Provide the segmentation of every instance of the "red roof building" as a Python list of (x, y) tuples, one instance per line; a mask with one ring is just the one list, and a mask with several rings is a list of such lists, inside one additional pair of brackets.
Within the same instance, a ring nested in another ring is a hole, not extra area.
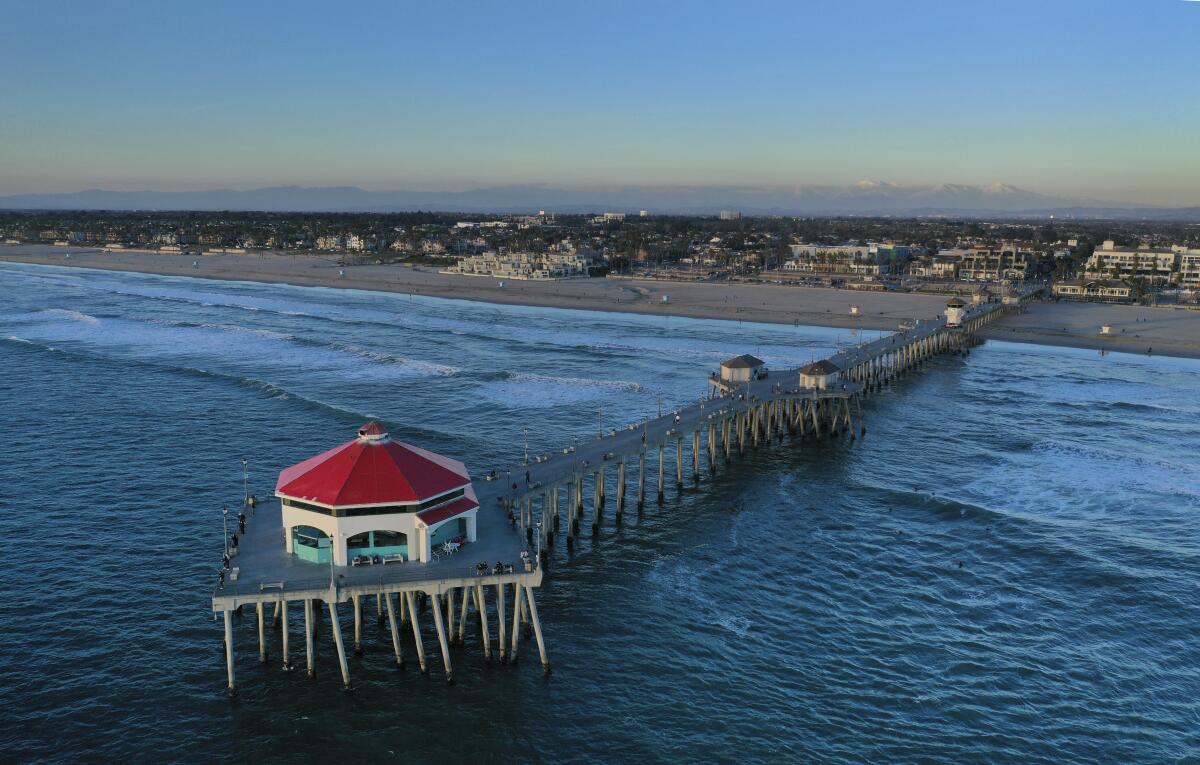
[(479, 506), (464, 463), (391, 438), (378, 423), (372, 422), (360, 427), (357, 438), (281, 471), (274, 493), (281, 498), (288, 551), (306, 560), (347, 565), (358, 559), (414, 560), (429, 561), (435, 548), (448, 543), (459, 544), (475, 540), (475, 516)]

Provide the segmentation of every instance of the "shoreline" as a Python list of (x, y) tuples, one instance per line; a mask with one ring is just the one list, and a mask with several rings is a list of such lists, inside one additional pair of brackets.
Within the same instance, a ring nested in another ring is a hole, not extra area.
[[(321, 256), (266, 253), (195, 256), (147, 251), (106, 251), (42, 245), (0, 245), (0, 261), (170, 276), (280, 284), (305, 287), (347, 288), (499, 304), (629, 313), (651, 316), (895, 331), (902, 322), (941, 315), (945, 296), (916, 293), (869, 292), (785, 285), (593, 278), (556, 281), (506, 281), (490, 277), (443, 274), (434, 269), (401, 265), (342, 266)], [(1200, 311), (1091, 303), (1031, 303), (1025, 312), (1005, 318), (979, 334), (986, 339), (1144, 355), (1161, 355), (1200, 359)], [(1113, 335), (1099, 335), (1101, 324), (1112, 324)], [(849, 313), (851, 304), (860, 307), (857, 316)]]

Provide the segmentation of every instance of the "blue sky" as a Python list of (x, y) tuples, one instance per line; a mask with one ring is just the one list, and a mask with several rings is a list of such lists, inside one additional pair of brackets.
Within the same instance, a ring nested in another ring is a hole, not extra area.
[(0, 194), (81, 189), (189, 189), (289, 184), (438, 189), (530, 182), (575, 186), (693, 184), (842, 184), (870, 178), (908, 184), (1004, 182), (1040, 191), (1140, 202), (1200, 205), (1200, 3), (1181, 0), (796, 0), (792, 2), (468, 3), (68, 2), (0, 0)]

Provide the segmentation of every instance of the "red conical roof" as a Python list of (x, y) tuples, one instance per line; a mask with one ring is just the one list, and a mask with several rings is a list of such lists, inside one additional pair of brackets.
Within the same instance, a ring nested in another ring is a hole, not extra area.
[(343, 506), (421, 502), (470, 483), (469, 474), (462, 463), (390, 438), (382, 427), (372, 421), (360, 428), (358, 438), (283, 470), (277, 482), (276, 493), (331, 506)]

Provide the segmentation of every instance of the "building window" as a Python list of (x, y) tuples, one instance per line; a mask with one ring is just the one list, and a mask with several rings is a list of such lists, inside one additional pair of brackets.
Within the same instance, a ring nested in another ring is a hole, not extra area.
[(295, 526), (292, 530), (293, 553), (302, 560), (318, 563), (328, 563), (331, 559), (332, 550), (330, 538), (323, 532), (318, 529), (308, 526)]

